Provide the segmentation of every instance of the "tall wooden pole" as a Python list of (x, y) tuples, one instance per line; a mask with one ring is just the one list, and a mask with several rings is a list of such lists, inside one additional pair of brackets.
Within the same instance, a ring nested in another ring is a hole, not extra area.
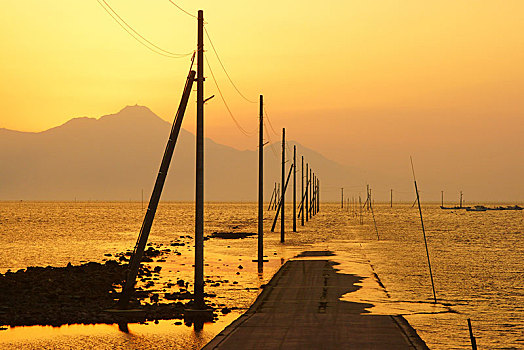
[(308, 222), (309, 218), (308, 214), (309, 210), (309, 197), (308, 193), (309, 183), (308, 170), (309, 166), (307, 162), (306, 165), (306, 174), (305, 172), (306, 178), (305, 199), (303, 207), (304, 206), (305, 206), (305, 210), (303, 210), (303, 215), (305, 215), (306, 222)]
[(392, 209), (393, 197), (393, 191), (391, 188), (390, 193), (390, 206)]
[[(281, 207), (280, 205), (281, 213), (281, 242), (283, 243), (285, 239), (284, 237), (285, 231), (285, 193), (284, 189), (282, 189), (281, 202)], [(283, 128), (282, 131), (282, 159), (281, 180), (282, 186), (284, 186), (285, 180), (285, 128)]]
[(309, 168), (309, 201), (310, 199), (309, 207), (309, 211), (308, 212), (310, 220), (312, 218), (311, 214), (312, 206), (312, 172), (312, 168)]
[(423, 219), (420, 202), (419, 194), (413, 165), (412, 158), (410, 157), (411, 164), (416, 194), (416, 200), (418, 204), (418, 206), (420, 217), (424, 240), (427, 257), (428, 265), (430, 276), (433, 293), (434, 301), (435, 304), (437, 302), (435, 289), (431, 266), (429, 253), (427, 243)]
[[(281, 206), (282, 205), (282, 201), (281, 200), (278, 204), (278, 208), (277, 208), (275, 217), (271, 228), (271, 232), (274, 232), (275, 227), (278, 220), (279, 215)], [(287, 176), (286, 181), (282, 189), (283, 194), (285, 195), (286, 190), (294, 167), (292, 163)], [(283, 237), (282, 235), (281, 238)], [(283, 240), (282, 243), (284, 242)]]
[(321, 180), (317, 179), (317, 212), (321, 211), (320, 210), (320, 181)]
[(304, 158), (305, 157), (301, 156), (302, 163), (301, 170), (301, 191), (302, 205), (301, 209), (302, 213), (301, 218), (301, 226), (304, 226), (304, 184)]
[(316, 215), (318, 211), (317, 206), (317, 177), (315, 173), (314, 178), (314, 195), (315, 193), (314, 198), (315, 198), (314, 209), (315, 215)]
[(161, 195), (167, 174), (179, 133), (191, 91), (195, 76), (195, 72), (191, 70), (187, 78), (182, 98), (171, 131), (165, 150), (155, 184), (150, 199), (135, 248), (129, 264), (127, 277), (122, 289), (118, 304), (118, 308), (123, 309), (127, 308), (130, 300), (134, 291), (134, 287), (148, 238), (153, 222)]
[(259, 179), (258, 188), (258, 264), (259, 270), (263, 265), (263, 96), (260, 94), (259, 119), (259, 164), (258, 181)]
[(199, 9), (198, 14), (197, 72), (197, 107), (196, 130), (196, 163), (195, 222), (195, 257), (194, 306), (195, 309), (204, 309), (204, 274), (203, 270), (204, 264), (203, 234), (204, 218), (204, 41), (203, 28), (204, 24), (203, 11)]
[(294, 145), (293, 162), (293, 232), (297, 232), (296, 225), (296, 145)]
[(275, 198), (274, 209), (276, 209), (278, 204), (280, 201), (280, 183), (277, 183), (277, 194)]
[(267, 211), (268, 210), (269, 211), (272, 206), (273, 199), (275, 194), (276, 188), (276, 184), (274, 184), (274, 187), (271, 197), (268, 207)]
[(444, 205), (444, 191), (441, 191), (441, 207), (445, 206)]
[(344, 206), (343, 200), (344, 198), (344, 193), (343, 195), (344, 190), (345, 189), (341, 188), (341, 208), (345, 207)]

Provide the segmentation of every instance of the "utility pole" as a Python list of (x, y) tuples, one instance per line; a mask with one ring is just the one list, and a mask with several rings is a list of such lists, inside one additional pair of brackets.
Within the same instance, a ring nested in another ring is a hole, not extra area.
[(296, 145), (294, 145), (293, 162), (293, 232), (297, 232), (296, 225)]
[(280, 202), (280, 183), (275, 184), (277, 185), (277, 193), (275, 198), (274, 209), (276, 210), (277, 207), (279, 202)]
[(320, 210), (319, 207), (320, 209), (320, 181), (321, 180), (317, 179), (317, 212), (321, 211)]
[(460, 192), (460, 208), (462, 208), (463, 197), (463, 193), (461, 190)]
[(310, 199), (309, 208), (309, 212), (308, 212), (310, 220), (312, 218), (311, 214), (312, 206), (312, 172), (312, 168), (309, 168), (309, 201)]
[(316, 174), (314, 176), (315, 181), (314, 182), (314, 191), (315, 195), (314, 196), (315, 200), (314, 205), (314, 209), (315, 215), (316, 215), (318, 211), (317, 204), (317, 179), (318, 181)]
[(392, 209), (393, 197), (393, 191), (391, 188), (390, 193), (390, 206)]
[(445, 206), (444, 205), (444, 191), (441, 191), (441, 207)]
[(259, 179), (258, 188), (258, 267), (260, 271), (263, 266), (263, 145), (263, 96), (260, 94), (259, 119), (259, 166), (258, 181)]
[(308, 222), (309, 218), (308, 214), (309, 210), (309, 198), (308, 191), (309, 183), (308, 170), (309, 166), (307, 162), (306, 164), (306, 179), (305, 198), (304, 204), (305, 206), (305, 211), (303, 211), (303, 213), (305, 216), (306, 222)]
[(343, 191), (344, 193), (344, 188), (341, 188), (341, 208), (345, 207), (344, 206), (343, 200), (344, 196)]
[(362, 210), (363, 211), (361, 196), (359, 194), (359, 201), (360, 217), (360, 223), (362, 226), (363, 222)]
[(301, 172), (301, 190), (302, 206), (301, 225), (302, 226), (304, 226), (304, 212), (305, 214), (304, 207), (305, 203), (304, 202), (304, 158), (305, 157), (301, 156), (302, 161)]
[(314, 192), (313, 199), (314, 199), (313, 206), (313, 215), (316, 215), (317, 211), (317, 198), (316, 187), (316, 183), (317, 177), (316, 179), (316, 175), (314, 172), (313, 177), (314, 181), (313, 182), (313, 194)]
[(144, 218), (133, 254), (131, 257), (125, 282), (123, 286), (117, 306), (118, 309), (127, 309), (134, 292), (134, 287), (148, 238), (154, 219), (163, 188), (177, 140), (195, 77), (195, 72), (190, 70), (179, 107), (175, 117), (156, 180)]
[[(285, 226), (285, 192), (283, 188), (282, 190), (281, 201), (281, 239), (282, 244), (284, 242)], [(282, 186), (284, 186), (285, 180), (285, 128), (283, 128), (282, 131), (282, 159), (281, 180)]]
[(196, 130), (196, 188), (195, 199), (196, 203), (195, 208), (195, 269), (194, 292), (194, 308), (198, 310), (205, 310), (204, 297), (204, 271), (203, 273), (204, 261), (203, 237), (204, 225), (204, 124), (204, 64), (204, 24), (203, 11), (199, 9), (198, 14), (197, 72), (197, 107)]

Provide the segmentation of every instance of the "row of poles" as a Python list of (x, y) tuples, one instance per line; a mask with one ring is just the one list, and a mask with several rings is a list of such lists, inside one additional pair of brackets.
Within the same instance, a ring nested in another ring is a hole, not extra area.
[(281, 227), (281, 242), (285, 242), (285, 197), (291, 175), (293, 175), (292, 202), (292, 231), (297, 233), (297, 219), (301, 219), (301, 227), (320, 211), (320, 179), (306, 161), (304, 170), (304, 156), (301, 156), (301, 191), (300, 202), (297, 208), (297, 183), (296, 179), (297, 169), (296, 144), (293, 148), (293, 161), (288, 172), (286, 178), (286, 153), (285, 128), (282, 129), (282, 142), (281, 183), (274, 183), (274, 186), (267, 210), (276, 210), (276, 214), (272, 225), (271, 232), (274, 232), (278, 218), (280, 215)]
[[(172, 127), (156, 180), (129, 266), (128, 271), (117, 306), (120, 309), (128, 309), (130, 300), (133, 294), (137, 275), (168, 171), (193, 84), (196, 80), (197, 86), (196, 147), (195, 223), (194, 303), (192, 308), (186, 311), (186, 317), (199, 319), (212, 317), (212, 310), (205, 305), (204, 298), (204, 235), (204, 103), (212, 97), (204, 99), (204, 20), (203, 11), (199, 9), (197, 20), (197, 71), (192, 70), (195, 54), (193, 56), (180, 103)], [(302, 225), (319, 212), (320, 204), (320, 182), (307, 163), (305, 173), (302, 155), (302, 197), (299, 206), (299, 215)], [(279, 202), (271, 231), (273, 232), (279, 213), (281, 220), (281, 242), (284, 242), (285, 204), (285, 195), (291, 172), (293, 172), (293, 231), (296, 232), (296, 146), (294, 146), (293, 161), (286, 180), (285, 175), (285, 129), (282, 131), (282, 176), (281, 180), (282, 190), (277, 195), (275, 187), (272, 196), (272, 202)], [(263, 266), (263, 146), (263, 96), (260, 94), (259, 157), (258, 212), (258, 260), (259, 271)], [(413, 169), (413, 175), (424, 239), (432, 283), (434, 300), (436, 303), (436, 298), (419, 198), (417, 185)], [(368, 185), (365, 205), (373, 213), (371, 190)], [(472, 340), (473, 349), (477, 349), (472, 332), (470, 322), (468, 318), (468, 323)], [(342, 190), (342, 209), (344, 204), (343, 188)], [(359, 198), (359, 207), (362, 212), (361, 198)], [(270, 203), (270, 208), (275, 209), (275, 204)], [(304, 188), (304, 178), (307, 182)]]
[[(196, 62), (197, 67), (196, 72), (192, 69), (195, 57), (191, 61), (191, 65), (180, 104), (175, 117), (154, 187), (137, 241), (129, 264), (128, 273), (117, 305), (117, 309), (128, 309), (130, 300), (133, 294), (137, 276), (169, 167), (192, 88), (194, 81), (197, 86), (196, 147), (195, 217), (195, 253), (194, 276), (194, 302), (192, 308), (186, 311), (186, 317), (200, 319), (209, 317), (213, 312), (205, 305), (204, 296), (204, 168), (204, 103), (212, 97), (204, 99), (204, 22), (203, 11), (199, 10), (198, 15)], [(293, 231), (296, 232), (297, 207), (296, 202), (296, 146), (294, 146), (293, 160), (286, 181), (285, 136), (285, 129), (282, 131), (282, 191), (274, 189), (270, 207), (277, 210), (271, 231), (273, 232), (279, 215), (281, 219), (281, 242), (284, 242), (285, 225), (285, 196), (291, 174), (293, 172)], [(320, 181), (306, 162), (306, 171), (304, 172), (304, 158), (302, 155), (302, 184), (301, 199), (298, 216), (301, 220), (302, 225), (318, 212), (320, 207)], [(259, 107), (259, 131), (258, 156), (259, 160), (258, 183), (258, 256), (257, 261), (260, 272), (263, 267), (264, 258), (263, 251), (263, 155), (264, 142), (263, 137), (263, 117), (264, 113), (263, 96), (260, 94)], [(306, 182), (304, 187), (304, 178)]]

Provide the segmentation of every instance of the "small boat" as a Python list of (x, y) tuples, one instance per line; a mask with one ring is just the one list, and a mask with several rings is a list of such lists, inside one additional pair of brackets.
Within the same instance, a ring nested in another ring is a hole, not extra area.
[(470, 207), (466, 208), (467, 211), (487, 211), (488, 209), (487, 207), (480, 205), (476, 205), (478, 206)]
[(465, 209), (467, 210), (472, 208), (470, 207), (464, 206), (460, 206), (448, 207), (440, 206), (441, 209), (448, 210), (458, 210)]
[(505, 206), (507, 207), (500, 206), (493, 208), (488, 208), (488, 210), (495, 210), (499, 211), (508, 210), (523, 210), (524, 208), (521, 207), (517, 205), (513, 205), (515, 206)]

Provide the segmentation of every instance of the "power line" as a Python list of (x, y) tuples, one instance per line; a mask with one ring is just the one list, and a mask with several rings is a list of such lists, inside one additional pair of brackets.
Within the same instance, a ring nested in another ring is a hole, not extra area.
[(180, 58), (190, 56), (193, 52), (182, 54), (174, 53), (163, 49), (150, 41), (143, 36), (139, 33), (132, 27), (121, 17), (118, 14), (105, 0), (97, 0), (100, 6), (112, 17), (114, 21), (118, 24), (130, 35), (137, 41), (151, 51), (166, 57), (175, 58)]
[(168, 0), (168, 1), (181, 11), (186, 14), (194, 18), (198, 19), (198, 17), (185, 10), (181, 7), (171, 0)]
[[(274, 148), (273, 142), (270, 136), (270, 135), (267, 130), (267, 127), (265, 127), (264, 130), (269, 141), (269, 147), (271, 150), (275, 158), (278, 159), (278, 154), (277, 154), (275, 149)], [(264, 126), (265, 124), (266, 126), (265, 122), (266, 123), (264, 119)]]
[(257, 101), (254, 101), (247, 98), (237, 87), (231, 78), (225, 67), (222, 62), (216, 50), (212, 41), (206, 28), (204, 27), (205, 32), (207, 37), (216, 56), (221, 66), (224, 71), (230, 82), (234, 88), (242, 98), (251, 103), (257, 103)]
[(205, 56), (205, 60), (208, 67), (210, 71), (211, 75), (223, 102), (229, 114), (233, 120), (240, 131), (246, 136), (251, 136), (255, 134), (256, 130), (250, 132), (243, 128), (236, 119), (233, 115), (221, 91), (218, 84), (211, 67), (207, 58)]
[(278, 136), (278, 134), (273, 127), (268, 115), (266, 108), (264, 108), (264, 112), (269, 125), (272, 130), (273, 133), (277, 136)]

